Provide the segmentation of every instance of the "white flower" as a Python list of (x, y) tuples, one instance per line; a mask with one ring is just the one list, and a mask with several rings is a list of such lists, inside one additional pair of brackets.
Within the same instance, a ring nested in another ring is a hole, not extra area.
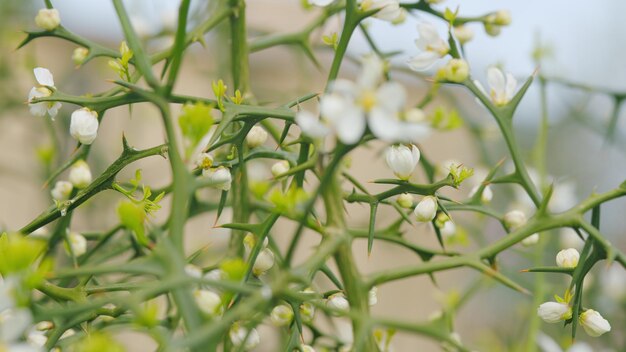
[(75, 188), (81, 189), (87, 187), (92, 181), (92, 175), (88, 164), (84, 160), (80, 160), (75, 162), (71, 168), (69, 174), (69, 180)]
[(55, 88), (54, 83), (53, 76), (48, 69), (38, 67), (34, 69), (34, 74), (39, 86), (33, 87), (30, 91), (28, 97), (30, 113), (34, 116), (39, 117), (43, 117), (47, 112), (53, 120), (58, 113), (58, 110), (61, 108), (62, 104), (58, 102), (49, 102), (31, 103), (32, 99), (51, 96), (52, 92), (48, 87)]
[(470, 28), (469, 27), (464, 25), (459, 25), (461, 26), (454, 26), (453, 31), (454, 35), (461, 44), (464, 44), (468, 42), (473, 39), (474, 35), (474, 31)]
[(521, 241), (521, 244), (524, 246), (531, 246), (539, 242), (540, 237), (538, 233), (535, 233), (525, 238)]
[(435, 217), (438, 209), (437, 198), (433, 196), (425, 196), (417, 205), (414, 210), (414, 214), (419, 222), (428, 222), (432, 221)]
[(234, 323), (229, 332), (229, 337), (231, 341), (235, 347), (243, 347), (244, 350), (250, 350), (257, 346), (260, 342), (260, 336), (258, 332), (255, 328), (248, 329), (244, 327), (239, 323)]
[(312, 303), (308, 302), (305, 302), (300, 305), (299, 310), (301, 316), (303, 321), (306, 322), (310, 322), (313, 320), (315, 313), (315, 307)]
[(437, 74), (437, 79), (442, 79), (453, 82), (460, 83), (464, 82), (469, 76), (469, 66), (466, 60), (460, 59), (452, 58), (441, 68), (439, 70)]
[(185, 273), (189, 276), (193, 278), (197, 278), (198, 279), (203, 277), (203, 274), (202, 269), (197, 266), (193, 264), (186, 264), (184, 268)]
[(517, 80), (509, 73), (504, 74), (501, 70), (495, 67), (490, 67), (487, 72), (487, 76), (489, 88), (490, 88), (488, 94), (479, 81), (474, 81), (475, 85), (486, 95), (490, 98), (494, 105), (499, 106), (504, 106), (514, 97), (517, 86)]
[(303, 111), (297, 114), (296, 121), (304, 133), (315, 138), (321, 138), (333, 132), (342, 143), (349, 145), (357, 143), (363, 135), (368, 124), (372, 132), (377, 138), (391, 143), (396, 142), (414, 142), (428, 135), (430, 128), (423, 123), (417, 123), (409, 119), (411, 113), (403, 111), (406, 99), (406, 92), (400, 84), (393, 82), (381, 83), (386, 64), (378, 57), (372, 55), (363, 58), (361, 72), (357, 83), (343, 79), (337, 79), (331, 84), (327, 93), (321, 97), (320, 108), (322, 120), (317, 120), (312, 113)]
[(232, 176), (229, 169), (225, 167), (221, 166), (217, 168), (204, 169), (202, 172), (203, 176), (208, 178), (213, 183), (211, 186), (222, 191), (226, 191), (230, 190), (232, 180)]
[(82, 144), (89, 145), (96, 139), (99, 125), (98, 119), (98, 115), (95, 111), (85, 108), (77, 109), (71, 114), (70, 131), (71, 136)]
[(435, 63), (439, 59), (448, 54), (450, 48), (447, 42), (439, 36), (434, 25), (426, 21), (419, 23), (417, 28), (419, 36), (415, 43), (417, 47), (421, 52), (415, 56), (411, 58), (408, 62), (409, 67), (415, 71), (419, 71), (427, 69)]
[(59, 201), (63, 201), (68, 199), (72, 191), (73, 187), (72, 183), (71, 183), (67, 181), (57, 181), (55, 184), (54, 188), (51, 190), (51, 194), (53, 199)]
[(609, 322), (600, 315), (600, 313), (592, 309), (588, 309), (580, 315), (579, 320), (585, 331), (589, 336), (596, 337), (600, 336), (612, 330)]
[(220, 296), (216, 293), (209, 290), (197, 289), (193, 291), (194, 299), (199, 309), (204, 313), (208, 315), (213, 316), (221, 314), (222, 304)]
[(570, 319), (572, 316), (572, 310), (570, 306), (566, 303), (558, 302), (545, 302), (538, 307), (537, 313), (541, 319), (548, 323), (558, 323), (564, 320)]
[(509, 212), (504, 215), (503, 220), (505, 225), (509, 231), (514, 231), (526, 224), (527, 221), (526, 216), (522, 211), (518, 210), (514, 210)]
[(251, 129), (247, 135), (246, 140), (247, 145), (251, 148), (255, 148), (265, 143), (268, 137), (268, 134), (262, 127), (254, 125)]
[(0, 350), (10, 352), (40, 352), (44, 350), (41, 347), (27, 343), (19, 342), (20, 338), (31, 328), (33, 318), (31, 313), (28, 309), (18, 308), (8, 308), (0, 311)]
[(301, 345), (300, 348), (302, 352), (316, 352), (316, 351), (312, 346), (308, 345)]
[(385, 159), (388, 166), (394, 173), (399, 178), (403, 180), (408, 180), (411, 176), (420, 158), (420, 151), (415, 145), (411, 145), (411, 148), (405, 145), (394, 145), (387, 148), (385, 155)]
[(320, 7), (324, 7), (329, 5), (335, 0), (308, 0), (308, 2), (311, 6), (312, 5)]
[(290, 168), (289, 162), (286, 160), (282, 160), (273, 164), (271, 168), (271, 172), (274, 177), (279, 177), (279, 176), (288, 172)]
[(259, 276), (263, 274), (271, 268), (274, 264), (274, 255), (270, 248), (263, 248), (258, 254), (256, 258), (255, 262), (253, 266), (253, 271), (254, 275)]
[(448, 238), (456, 234), (456, 226), (453, 221), (448, 219), (448, 220), (444, 222), (442, 226), (440, 227), (439, 228), (441, 234), (443, 238)]
[[(480, 198), (482, 203), (490, 203), (493, 198), (493, 192), (490, 186), (488, 185), (484, 187), (484, 188)], [(475, 195), (479, 188), (479, 186), (478, 185), (473, 187), (469, 194), (469, 197), (473, 197)]]
[(197, 158), (195, 164), (199, 169), (201, 169), (205, 170), (210, 168), (213, 164), (214, 159), (212, 155), (207, 153), (200, 153)]
[(378, 301), (377, 294), (378, 289), (375, 286), (371, 288), (368, 293), (368, 302), (369, 306), (371, 306), (376, 305)]
[(69, 232), (67, 237), (68, 243), (72, 253), (76, 258), (86, 253), (87, 248), (87, 241), (84, 236), (79, 233), (75, 232)]
[(621, 301), (626, 295), (626, 272), (618, 264), (614, 264), (604, 272), (601, 277), (601, 285), (603, 293), (612, 298), (616, 301)]
[(412, 208), (413, 206), (414, 198), (412, 194), (406, 193), (404, 193), (399, 195), (396, 201), (401, 207), (406, 208)]
[(328, 297), (326, 302), (327, 306), (333, 309), (344, 311), (350, 310), (349, 309), (349, 303), (343, 293), (335, 293)]
[(270, 319), (273, 325), (280, 327), (289, 325), (293, 321), (294, 313), (292, 308), (290, 305), (282, 304), (274, 307), (270, 315)]
[(75, 48), (72, 54), (72, 59), (74, 63), (74, 64), (78, 66), (82, 64), (87, 57), (89, 53), (88, 49), (84, 47), (79, 47)]
[(35, 18), (35, 23), (38, 27), (47, 31), (52, 31), (60, 25), (60, 15), (58, 9), (40, 9), (37, 14)]
[(398, 0), (360, 0), (361, 8), (363, 11), (367, 11), (378, 10), (374, 15), (374, 17), (387, 21), (392, 22), (401, 16), (402, 14), (401, 8)]
[(573, 248), (570, 248), (559, 251), (556, 256), (556, 262), (559, 267), (566, 268), (575, 268), (578, 264), (580, 256), (579, 252)]

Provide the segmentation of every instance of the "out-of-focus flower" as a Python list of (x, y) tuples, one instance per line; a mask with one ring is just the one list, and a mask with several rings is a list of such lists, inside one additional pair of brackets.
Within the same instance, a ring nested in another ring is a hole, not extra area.
[(253, 272), (256, 276), (260, 276), (273, 267), (274, 263), (274, 255), (270, 248), (264, 248), (258, 253), (257, 257), (253, 266)]
[(96, 139), (99, 125), (98, 119), (98, 115), (95, 111), (85, 108), (77, 109), (71, 114), (70, 131), (71, 136), (82, 144), (89, 145)]
[(372, 306), (377, 304), (378, 303), (378, 299), (377, 294), (378, 290), (376, 286), (372, 287), (368, 293), (368, 302), (369, 306)]
[(404, 193), (399, 195), (396, 201), (397, 201), (398, 205), (399, 205), (404, 208), (411, 208), (413, 207), (414, 197), (412, 194), (406, 193)]
[(230, 190), (232, 181), (232, 176), (230, 170), (225, 167), (221, 166), (216, 168), (203, 169), (202, 174), (203, 176), (208, 178), (213, 183), (211, 187), (224, 191)]
[(437, 80), (446, 80), (452, 82), (461, 83), (465, 81), (469, 76), (469, 66), (466, 60), (453, 58), (448, 61), (445, 65), (438, 70), (437, 75)]
[[(490, 203), (493, 198), (493, 192), (490, 186), (488, 185), (484, 187), (484, 188), (480, 198), (482, 203)], [(479, 188), (479, 186), (474, 186), (476, 187), (473, 187), (469, 194), (469, 197), (473, 197), (475, 195)]]
[(385, 159), (388, 166), (394, 173), (399, 178), (403, 180), (408, 180), (411, 176), (420, 158), (420, 151), (414, 144), (409, 147), (405, 145), (394, 145), (387, 148), (385, 155)]
[(600, 336), (607, 332), (611, 331), (611, 325), (607, 320), (602, 317), (600, 313), (592, 309), (588, 309), (579, 316), (579, 321), (585, 331), (589, 336), (596, 337)]
[(503, 222), (509, 231), (514, 231), (526, 224), (527, 221), (526, 216), (522, 211), (518, 210), (514, 210), (505, 214), (503, 218)]
[(35, 23), (38, 27), (47, 31), (51, 31), (57, 28), (60, 24), (61, 20), (59, 11), (56, 9), (49, 9), (45, 8), (39, 10), (35, 18)]
[(186, 264), (184, 268), (185, 273), (189, 276), (193, 278), (202, 278), (203, 274), (202, 269), (199, 267), (193, 264)]
[(419, 222), (428, 222), (432, 221), (435, 217), (438, 209), (437, 198), (433, 196), (425, 196), (417, 205), (414, 210), (414, 214)]
[(286, 160), (282, 160), (273, 164), (271, 168), (271, 172), (274, 177), (279, 177), (279, 176), (288, 172), (290, 168), (289, 162)]
[(220, 296), (216, 293), (212, 291), (208, 290), (200, 289), (196, 289), (193, 293), (194, 299), (199, 309), (204, 313), (208, 315), (213, 316), (220, 315), (222, 310), (222, 304)]
[(79, 257), (86, 253), (87, 247), (87, 241), (84, 236), (77, 232), (70, 231), (68, 234), (67, 240), (72, 253), (75, 257)]
[(55, 184), (54, 188), (51, 190), (51, 194), (53, 199), (59, 201), (64, 201), (68, 199), (73, 189), (73, 184), (67, 181), (57, 181)]
[(579, 252), (573, 248), (570, 248), (559, 251), (556, 256), (556, 262), (559, 267), (566, 268), (575, 268), (578, 264), (580, 256)]
[(54, 121), (54, 119), (62, 105), (60, 102), (49, 102), (31, 103), (32, 99), (51, 96), (52, 92), (48, 87), (56, 88), (55, 87), (52, 73), (47, 69), (38, 67), (33, 70), (38, 85), (32, 88), (31, 89), (28, 96), (29, 106), (30, 113), (34, 116), (39, 117), (43, 117), (47, 112)]
[(540, 237), (538, 233), (535, 233), (525, 238), (521, 241), (521, 244), (528, 247), (529, 246), (535, 245), (539, 241)]
[(402, 16), (402, 11), (398, 0), (359, 0), (361, 7), (362, 11), (369, 11), (378, 10), (374, 15), (374, 17), (387, 21), (392, 22)]
[(448, 54), (450, 48), (447, 42), (442, 38), (438, 34), (435, 26), (428, 22), (424, 21), (419, 23), (417, 28), (419, 36), (415, 43), (417, 47), (421, 52), (417, 55), (411, 58), (408, 62), (410, 68), (417, 71), (421, 71), (429, 68), (438, 60)]
[(270, 315), (270, 319), (273, 325), (280, 327), (289, 325), (293, 321), (294, 313), (292, 308), (290, 305), (282, 304), (274, 307)]
[(348, 301), (343, 293), (336, 293), (328, 297), (326, 303), (328, 307), (338, 310), (343, 311), (347, 311), (349, 308), (349, 303)]
[(88, 164), (83, 160), (79, 160), (74, 163), (70, 170), (68, 178), (71, 183), (72, 183), (75, 188), (81, 189), (87, 187), (92, 181), (92, 175)]
[(80, 65), (84, 62), (87, 57), (89, 53), (88, 49), (84, 47), (79, 47), (75, 48), (72, 54), (72, 59), (75, 65), (79, 66)]
[(249, 148), (255, 148), (264, 144), (268, 138), (268, 134), (262, 127), (254, 125), (250, 130), (246, 137), (246, 142)]
[(517, 87), (517, 81), (510, 72), (505, 74), (498, 68), (494, 67), (490, 67), (487, 72), (487, 76), (489, 88), (489, 92), (487, 93), (479, 81), (474, 81), (475, 85), (487, 96), (490, 98), (494, 105), (499, 106), (504, 106), (514, 97)]
[(258, 332), (255, 328), (248, 329), (238, 322), (233, 324), (229, 332), (229, 337), (234, 346), (238, 348), (242, 348), (245, 350), (250, 350), (254, 348), (259, 345), (260, 341), (260, 336)]
[(195, 163), (198, 168), (204, 170), (209, 169), (213, 165), (214, 159), (212, 155), (208, 153), (200, 153), (197, 158)]
[(311, 6), (312, 5), (320, 7), (324, 7), (329, 5), (335, 0), (308, 0), (308, 2)]
[(461, 44), (464, 44), (468, 42), (473, 39), (474, 35), (474, 31), (472, 29), (465, 25), (454, 26), (453, 31), (454, 35)]

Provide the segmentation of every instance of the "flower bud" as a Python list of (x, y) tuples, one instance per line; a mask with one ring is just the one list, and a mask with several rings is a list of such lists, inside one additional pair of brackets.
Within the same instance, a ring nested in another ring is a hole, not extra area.
[(271, 168), (271, 172), (274, 177), (278, 177), (283, 174), (288, 172), (290, 168), (289, 162), (285, 160), (284, 160), (274, 163)]
[(99, 125), (98, 118), (98, 114), (94, 111), (86, 108), (82, 108), (75, 111), (71, 114), (70, 131), (71, 136), (82, 144), (89, 145), (96, 139)]
[(560, 302), (545, 302), (539, 306), (537, 312), (540, 318), (544, 321), (548, 323), (558, 323), (562, 321), (570, 319), (572, 316), (572, 310), (570, 306), (566, 303)]
[(84, 236), (79, 233), (75, 232), (69, 232), (67, 238), (69, 246), (71, 253), (76, 257), (82, 256), (81, 255), (85, 254), (87, 247), (87, 242)]
[(208, 169), (204, 169), (202, 172), (203, 176), (208, 178), (213, 184), (211, 185), (212, 187), (223, 191), (227, 191), (231, 189), (232, 176), (229, 169), (225, 167), (221, 166), (217, 168)]
[(260, 342), (260, 336), (257, 330), (253, 328), (249, 330), (241, 325), (240, 323), (236, 322), (232, 326), (229, 332), (229, 337), (233, 345), (238, 348), (243, 348), (243, 350), (250, 350), (256, 347)]
[(501, 26), (505, 26), (509, 25), (512, 21), (511, 15), (509, 11), (507, 10), (500, 10), (495, 13), (495, 17), (493, 23), (496, 25)]
[(79, 48), (75, 48), (72, 54), (72, 59), (75, 65), (79, 66), (80, 65), (84, 62), (89, 53), (88, 49), (84, 47), (77, 47)]
[(525, 214), (521, 211), (517, 210), (513, 210), (505, 214), (503, 218), (503, 222), (509, 231), (514, 231), (526, 224), (527, 219)]
[(371, 288), (368, 293), (368, 302), (369, 306), (371, 306), (376, 305), (378, 301), (377, 294), (377, 286), (376, 288), (375, 286)]
[(568, 248), (570, 249), (565, 249), (558, 252), (556, 258), (556, 262), (559, 267), (566, 268), (575, 268), (578, 264), (580, 255), (578, 251), (573, 248)]
[(308, 345), (301, 345), (300, 348), (301, 351), (304, 352), (316, 352), (316, 351), (312, 346)]
[(293, 321), (294, 313), (292, 308), (290, 305), (282, 304), (273, 308), (273, 309), (270, 315), (270, 319), (273, 325), (280, 327), (289, 325)]
[(461, 59), (457, 59), (453, 58), (448, 61), (445, 66), (442, 67), (439, 74), (444, 79), (448, 81), (459, 83), (464, 82), (469, 76), (469, 68), (468, 64), (465, 60)]
[(268, 137), (268, 133), (261, 127), (256, 125), (251, 128), (246, 137), (246, 142), (249, 148), (255, 148), (264, 144)]
[(212, 155), (208, 153), (202, 153), (200, 154), (199, 154), (196, 160), (196, 166), (200, 169), (205, 170), (210, 168), (213, 164), (214, 160)]
[(87, 187), (92, 181), (92, 175), (89, 167), (87, 163), (82, 160), (78, 160), (80, 161), (75, 162), (71, 168), (69, 174), (69, 180), (75, 188), (81, 189)]
[(524, 246), (530, 246), (534, 245), (538, 242), (540, 238), (538, 233), (535, 233), (531, 235), (522, 240), (521, 243)]
[(184, 268), (185, 273), (189, 276), (193, 278), (202, 278), (203, 274), (202, 269), (197, 266), (193, 264), (186, 264)]
[[(493, 192), (490, 186), (488, 185), (484, 187), (484, 188), (480, 198), (482, 203), (490, 203), (493, 197)], [(469, 194), (469, 197), (473, 197), (475, 195), (479, 188), (479, 186), (474, 186), (476, 187), (473, 187)]]
[(259, 252), (257, 257), (253, 266), (253, 272), (255, 276), (259, 276), (263, 274), (271, 268), (274, 264), (274, 254), (269, 248), (265, 248)]
[(327, 298), (326, 305), (330, 308), (338, 310), (345, 311), (349, 310), (349, 303), (347, 299), (345, 297), (343, 293), (335, 293)]
[(73, 187), (71, 183), (66, 181), (57, 181), (54, 187), (51, 191), (52, 198), (55, 200), (60, 201), (64, 201), (68, 199), (72, 191)]
[(389, 168), (393, 171), (396, 176), (402, 180), (408, 180), (411, 176), (420, 158), (420, 151), (415, 145), (411, 145), (411, 148), (405, 145), (395, 145), (389, 147), (386, 151), (385, 158), (386, 156), (386, 162)]
[(399, 195), (396, 201), (398, 205), (399, 205), (404, 208), (412, 208), (413, 206), (414, 198), (412, 194), (406, 193), (404, 193)]
[(57, 28), (60, 24), (60, 15), (58, 9), (40, 9), (38, 13), (35, 18), (35, 22), (38, 27), (47, 31), (51, 31)]
[(194, 299), (199, 309), (204, 313), (208, 315), (213, 316), (220, 315), (222, 310), (222, 304), (220, 296), (214, 292), (209, 290), (197, 289), (193, 291)]
[(419, 222), (429, 222), (433, 220), (436, 216), (438, 207), (437, 202), (437, 198), (433, 196), (425, 196), (417, 205), (414, 210), (414, 214)]
[[(247, 252), (251, 252), (254, 247), (256, 244), (256, 236), (252, 233), (248, 232), (244, 237), (243, 242), (244, 247)], [(263, 243), (263, 247), (261, 248), (265, 248), (268, 246), (269, 242), (269, 238), (265, 236)]]
[(315, 306), (309, 302), (305, 302), (300, 305), (299, 310), (301, 316), (303, 321), (306, 322), (310, 322), (313, 320), (315, 313)]
[(447, 221), (443, 222), (442, 226), (439, 229), (442, 236), (442, 237), (447, 238), (452, 236), (456, 234), (456, 226), (452, 220), (448, 219)]
[(611, 331), (611, 326), (609, 322), (600, 315), (600, 313), (592, 309), (588, 309), (579, 316), (579, 322), (583, 327), (585, 331), (589, 336), (596, 337), (600, 336), (607, 332)]
[(488, 21), (484, 22), (484, 28), (486, 33), (490, 36), (494, 37), (498, 36), (501, 32), (501, 26), (500, 26), (487, 22)]
[(474, 31), (470, 28), (469, 27), (464, 25), (459, 25), (461, 26), (454, 26), (453, 31), (454, 35), (461, 44), (464, 44), (468, 42), (473, 39), (474, 35)]

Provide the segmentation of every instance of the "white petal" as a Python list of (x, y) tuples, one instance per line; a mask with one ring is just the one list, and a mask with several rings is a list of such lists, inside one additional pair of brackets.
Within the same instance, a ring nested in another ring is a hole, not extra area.
[(517, 86), (517, 81), (510, 72), (506, 74), (506, 79), (505, 94), (507, 101), (511, 100), (515, 94), (515, 93)]
[(55, 102), (51, 105), (53, 106), (48, 106), (48, 110), (47, 108), (48, 113), (53, 120), (55, 120), (54, 119), (58, 113), (58, 111), (62, 106), (63, 105), (59, 102)]
[(378, 108), (374, 108), (369, 114), (368, 124), (373, 134), (379, 139), (390, 143), (399, 142), (398, 137), (402, 132), (401, 127), (402, 127), (398, 120), (394, 117), (389, 116), (390, 112), (384, 109)]
[(49, 70), (45, 68), (38, 67), (34, 69), (34, 74), (37, 81), (40, 85), (49, 86), (54, 87), (54, 83), (53, 76)]
[(406, 91), (402, 85), (396, 82), (391, 82), (389, 83), (385, 83), (379, 87), (376, 94), (379, 105), (388, 110), (394, 112), (401, 110), (404, 106), (406, 101)]
[(418, 48), (422, 50), (426, 50), (426, 47), (420, 47), (420, 44), (425, 44), (433, 43), (439, 40), (440, 38), (436, 28), (434, 25), (428, 22), (420, 22), (417, 27), (417, 30), (419, 34), (419, 40)]
[(71, 116), (70, 129), (70, 134), (82, 144), (91, 144), (97, 136), (98, 127), (99, 125), (96, 113), (87, 109), (79, 109), (73, 112)]
[(328, 94), (323, 96), (320, 103), (320, 108), (322, 117), (329, 121), (335, 121), (339, 119), (344, 115), (345, 111), (350, 109), (354, 105), (353, 101), (346, 99), (342, 96), (337, 94)]
[(29, 104), (29, 108), (31, 115), (35, 116), (36, 117), (44, 117), (47, 111), (47, 105), (46, 101), (41, 103)]
[(303, 110), (297, 113), (295, 118), (296, 122), (303, 132), (308, 135), (315, 138), (321, 138), (326, 136), (330, 132), (328, 127), (323, 124), (314, 114), (308, 111)]
[(309, 4), (316, 6), (323, 7), (327, 6), (333, 2), (335, 0), (309, 0)]
[(487, 72), (488, 83), (491, 90), (496, 92), (497, 96), (503, 94), (505, 90), (505, 79), (503, 74), (501, 70), (495, 67), (490, 67)]
[[(361, 65), (362, 63), (361, 73), (358, 79), (358, 86), (362, 89), (374, 89), (378, 85), (381, 80), (383, 76), (385, 64), (378, 56), (374, 55), (366, 55), (362, 60)], [(343, 83), (340, 83), (345, 86), (341, 89), (351, 92), (355, 90), (355, 89), (348, 86)]]
[(365, 117), (362, 111), (355, 107), (346, 110), (343, 116), (333, 122), (334, 127), (338, 137), (341, 142), (348, 145), (352, 145), (359, 141), (366, 129), (366, 122)]
[(8, 342), (15, 341), (21, 337), (25, 331), (32, 323), (32, 315), (28, 309), (14, 309), (10, 310), (6, 310), (1, 314), (3, 315), (0, 320), (0, 341), (4, 341)]
[(408, 62), (409, 67), (413, 70), (418, 71), (426, 70), (436, 62), (440, 57), (437, 53), (430, 51), (424, 51), (411, 58)]

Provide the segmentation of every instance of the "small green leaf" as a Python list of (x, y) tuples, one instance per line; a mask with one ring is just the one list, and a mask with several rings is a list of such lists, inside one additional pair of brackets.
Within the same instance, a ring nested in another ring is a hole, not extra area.
[(189, 157), (191, 153), (204, 136), (206, 135), (213, 124), (213, 119), (212, 112), (213, 106), (202, 102), (197, 102), (193, 104), (185, 104), (181, 115), (178, 120), (179, 125), (186, 142), (186, 155)]

